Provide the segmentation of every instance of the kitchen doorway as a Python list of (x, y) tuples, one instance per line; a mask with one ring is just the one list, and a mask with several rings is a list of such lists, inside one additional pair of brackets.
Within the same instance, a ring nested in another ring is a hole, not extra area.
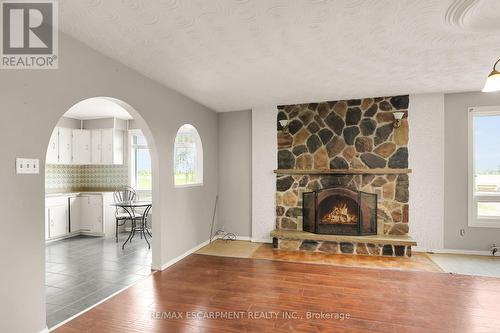
[(106, 97), (88, 98), (78, 103), (65, 112), (55, 127), (48, 145), (45, 170), (46, 205), (45, 212), (46, 264), (46, 300), (47, 326), (52, 329), (81, 312), (152, 274), (151, 265), (154, 236), (152, 203), (153, 197), (153, 174), (155, 153), (150, 132), (136, 111), (122, 101)]

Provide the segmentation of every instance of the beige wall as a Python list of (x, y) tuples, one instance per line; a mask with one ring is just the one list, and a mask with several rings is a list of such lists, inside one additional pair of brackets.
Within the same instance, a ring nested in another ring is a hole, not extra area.
[[(0, 291), (0, 332), (20, 333), (41, 332), (45, 327), (44, 252), (44, 160), (50, 135), (62, 114), (77, 102), (90, 97), (107, 96), (121, 99), (137, 110), (131, 113), (141, 126), (149, 125), (149, 129), (145, 131), (148, 141), (155, 149), (153, 157), (154, 185), (153, 183), (155, 213), (153, 251), (153, 265), (159, 267), (208, 239), (212, 211), (218, 183), (217, 116), (213, 111), (179, 94), (96, 52), (76, 40), (60, 35), (60, 65), (58, 70), (0, 70), (0, 140), (2, 144), (2, 155), (0, 173), (0, 183), (2, 187), (0, 202), (2, 217), (0, 224), (5, 237), (0, 244), (0, 258), (2, 263)], [(177, 129), (184, 123), (193, 124), (198, 130), (203, 141), (204, 153), (204, 186), (187, 188), (173, 188), (173, 145)], [(16, 175), (14, 165), (15, 157), (39, 158), (41, 167), (39, 175)]]
[(251, 142), (252, 138), (251, 129), (251, 111), (240, 111), (238, 112), (219, 113), (219, 206), (218, 215), (219, 227), (224, 227), (225, 231), (233, 233), (241, 237), (251, 237)]
[(78, 129), (82, 128), (82, 121), (77, 119), (65, 117), (61, 117), (57, 123), (57, 126), (62, 127), (69, 128)]
[[(467, 93), (445, 94), (445, 190), (444, 213), (445, 220), (444, 225), (444, 248), (451, 249), (480, 250), (485, 251), (494, 243), (500, 244), (500, 228), (488, 228), (468, 227), (467, 223), (468, 213), (467, 194), (468, 150), (468, 127), (467, 112), (469, 107), (480, 106), (500, 106), (500, 93)], [(459, 230), (465, 228), (465, 235), (460, 237)]]

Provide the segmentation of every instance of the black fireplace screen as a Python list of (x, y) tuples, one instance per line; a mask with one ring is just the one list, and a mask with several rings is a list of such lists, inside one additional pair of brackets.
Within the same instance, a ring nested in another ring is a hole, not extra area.
[(351, 190), (343, 187), (335, 187), (311, 192), (303, 193), (303, 230), (306, 231), (320, 234), (353, 235), (372, 235), (377, 234), (377, 194)]

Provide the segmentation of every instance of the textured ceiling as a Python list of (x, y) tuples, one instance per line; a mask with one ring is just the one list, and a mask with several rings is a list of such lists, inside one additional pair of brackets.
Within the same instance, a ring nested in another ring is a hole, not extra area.
[[(333, 1), (264, 0), (60, 0), (60, 29), (95, 49), (184, 94), (218, 111), (241, 110), (259, 106), (362, 97), (414, 93), (468, 91), (481, 89), (494, 61), (500, 56), (500, 34), (494, 24), (477, 30), (477, 24), (483, 16), (495, 23), (500, 17), (491, 13), (492, 6), (483, 5), (487, 0), (339, 0)], [(465, 24), (459, 17), (466, 14)], [(467, 24), (476, 28), (469, 30)]]

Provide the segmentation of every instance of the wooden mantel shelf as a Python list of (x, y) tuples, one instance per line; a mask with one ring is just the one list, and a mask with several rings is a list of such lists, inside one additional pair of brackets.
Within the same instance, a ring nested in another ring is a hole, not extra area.
[(309, 170), (301, 169), (277, 169), (273, 172), (280, 175), (336, 175), (359, 174), (409, 174), (413, 170), (409, 169), (381, 168), (377, 168), (373, 169), (313, 169)]

